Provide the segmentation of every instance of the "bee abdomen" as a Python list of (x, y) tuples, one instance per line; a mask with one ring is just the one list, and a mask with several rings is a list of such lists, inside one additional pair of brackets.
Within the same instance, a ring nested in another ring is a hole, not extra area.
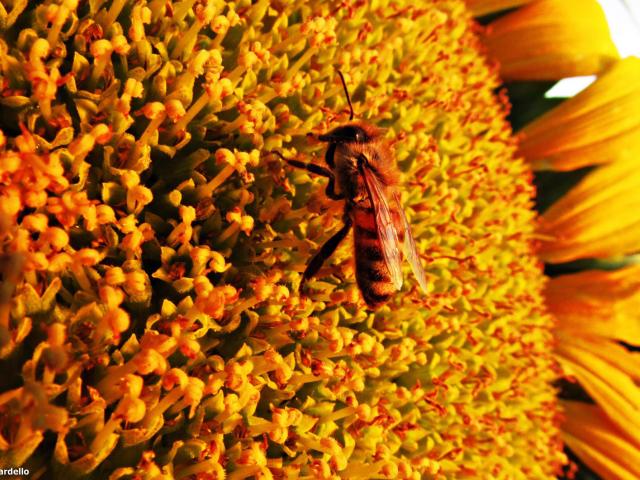
[(375, 231), (371, 232), (365, 225), (364, 229), (357, 224), (354, 229), (355, 256), (356, 268), (356, 279), (365, 301), (370, 308), (377, 308), (385, 304), (395, 292), (395, 288), (391, 281), (390, 275), (385, 262), (380, 242)]

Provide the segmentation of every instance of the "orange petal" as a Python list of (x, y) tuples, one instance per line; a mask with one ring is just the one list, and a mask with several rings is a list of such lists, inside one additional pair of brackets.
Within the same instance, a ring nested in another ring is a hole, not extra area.
[[(600, 405), (606, 415), (629, 439), (640, 447), (640, 388), (634, 381), (634, 376), (630, 375), (628, 370), (632, 368), (638, 368), (638, 358), (626, 350), (621, 352), (609, 347), (602, 352), (604, 343), (586, 339), (577, 340), (574, 336), (563, 335), (559, 337), (558, 348), (559, 358), (567, 373), (574, 375), (580, 384), (596, 403)], [(624, 368), (619, 368), (622, 363), (626, 364)]]
[(636, 252), (640, 246), (640, 176), (637, 171), (640, 166), (640, 157), (631, 162), (618, 162), (598, 168), (587, 176), (542, 215), (539, 231), (543, 237), (552, 238), (541, 242), (539, 255), (544, 262), (553, 263), (565, 262), (581, 258), (604, 258)]
[(640, 345), (640, 264), (614, 271), (588, 271), (551, 278), (546, 286), (545, 295), (547, 307), (556, 319), (558, 328), (577, 334), (594, 335), (624, 341), (629, 344)]
[(529, 3), (531, 0), (466, 0), (467, 6), (474, 16), (480, 16), (516, 7)]
[(566, 420), (562, 426), (563, 432), (563, 438), (569, 448), (591, 469), (605, 479), (635, 480), (640, 477), (640, 451), (637, 446), (633, 444), (623, 437), (619, 430), (611, 423), (597, 406), (576, 402), (566, 402), (562, 403), (566, 416)]
[(605, 74), (594, 83), (576, 96), (567, 100), (558, 107), (539, 117), (521, 131), (520, 152), (537, 169), (570, 170), (590, 165), (610, 162), (616, 160), (631, 161), (640, 156), (640, 59), (631, 57), (618, 62)]
[(490, 54), (501, 63), (501, 76), (507, 80), (556, 80), (566, 77), (595, 74), (600, 72), (619, 57), (617, 50), (610, 37), (607, 21), (601, 8), (596, 0), (542, 0), (530, 3), (519, 9), (498, 19), (489, 26), (486, 36), (486, 41)]

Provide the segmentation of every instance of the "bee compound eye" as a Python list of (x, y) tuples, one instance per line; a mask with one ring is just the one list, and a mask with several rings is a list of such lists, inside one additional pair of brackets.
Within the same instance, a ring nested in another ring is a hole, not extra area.
[(326, 141), (338, 143), (366, 143), (369, 139), (365, 131), (360, 126), (348, 125), (346, 126), (338, 127), (327, 134), (317, 137), (322, 141)]
[(362, 143), (366, 142), (367, 138), (366, 134), (363, 129), (358, 126), (348, 126), (344, 128), (344, 134), (345, 140), (353, 142)]

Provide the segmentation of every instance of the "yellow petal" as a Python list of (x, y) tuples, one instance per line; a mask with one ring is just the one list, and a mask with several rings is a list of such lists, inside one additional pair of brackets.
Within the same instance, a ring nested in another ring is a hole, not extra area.
[(539, 255), (545, 262), (554, 263), (565, 262), (581, 258), (604, 258), (631, 253), (638, 250), (640, 243), (640, 177), (637, 173), (640, 163), (640, 157), (631, 162), (617, 162), (599, 168), (586, 177), (542, 215), (539, 232), (545, 237), (551, 238), (541, 243)]
[(521, 131), (521, 135), (519, 153), (532, 163), (535, 169), (570, 170), (585, 166), (616, 161), (631, 161), (640, 156), (640, 59), (631, 57), (618, 62), (605, 74), (594, 83), (576, 96), (563, 102), (560, 106), (539, 117)]
[(541, 0), (528, 4), (514, 12), (500, 18), (491, 24), (487, 32), (486, 41), (490, 54), (500, 62), (502, 78), (509, 80), (555, 80), (572, 76), (597, 74), (619, 57), (615, 46), (610, 38), (608, 26), (603, 12), (596, 0)]
[(593, 270), (551, 278), (546, 286), (545, 295), (547, 307), (556, 319), (558, 328), (578, 334), (595, 335), (624, 341), (629, 344), (640, 345), (640, 264), (614, 271)]
[(632, 480), (640, 478), (640, 451), (637, 446), (628, 441), (615, 426), (611, 423), (597, 406), (576, 402), (567, 402), (562, 403), (566, 414), (566, 420), (562, 426), (563, 432), (563, 438), (569, 448), (580, 457), (585, 464), (604, 479)]
[(603, 343), (595, 341), (591, 343), (584, 339), (576, 340), (576, 337), (564, 335), (559, 338), (558, 347), (559, 358), (568, 373), (574, 375), (580, 384), (596, 403), (598, 403), (610, 420), (633, 441), (640, 446), (640, 387), (634, 383), (634, 378), (624, 369), (619, 368), (622, 362), (628, 365), (637, 367), (638, 359), (633, 357), (630, 352), (616, 352), (614, 357), (607, 356), (613, 348), (606, 352), (600, 352)]
[[(565, 344), (575, 348), (580, 349), (587, 354), (593, 355), (613, 366), (616, 372), (626, 375), (634, 381), (640, 380), (640, 353), (629, 351), (628, 349), (617, 343), (601, 337), (596, 336), (570, 334), (564, 332), (557, 334), (562, 338), (567, 338)], [(640, 407), (640, 400), (636, 403)]]
[(532, 0), (466, 0), (467, 6), (474, 16), (480, 16), (516, 7), (529, 3)]

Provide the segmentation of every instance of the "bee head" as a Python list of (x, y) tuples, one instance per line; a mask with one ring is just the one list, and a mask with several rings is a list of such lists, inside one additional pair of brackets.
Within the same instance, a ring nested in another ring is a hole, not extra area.
[(318, 140), (331, 143), (367, 143), (372, 141), (376, 135), (373, 127), (356, 124), (348, 124), (334, 129), (327, 133), (319, 136)]

